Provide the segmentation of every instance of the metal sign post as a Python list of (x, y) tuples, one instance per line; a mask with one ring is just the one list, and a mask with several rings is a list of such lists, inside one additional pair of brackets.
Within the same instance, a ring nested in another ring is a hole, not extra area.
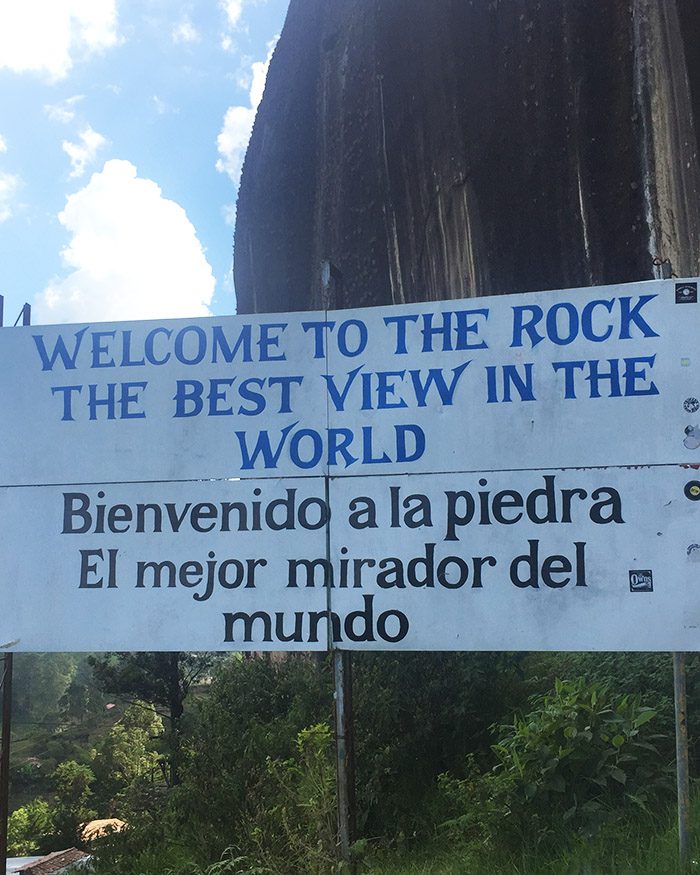
[(341, 861), (352, 868), (351, 853), (351, 846), (354, 839), (355, 821), (355, 782), (352, 691), (351, 653), (347, 651), (340, 651), (336, 649), (333, 653), (334, 691), (335, 707), (337, 780), (338, 826), (339, 854)]
[[(338, 650), (329, 637), (329, 645), (332, 654), (335, 724), (337, 830), (337, 854), (340, 863), (345, 865), (351, 874), (355, 871), (351, 856), (351, 846), (354, 839), (355, 827), (355, 773), (354, 750), (354, 719), (352, 693), (352, 658), (350, 652)], [(330, 562), (331, 552), (330, 527), (327, 523), (325, 531), (326, 541), (326, 558)], [(330, 503), (330, 481), (325, 477), (325, 502)], [(329, 610), (331, 590), (327, 588), (326, 595)]]
[(676, 748), (677, 793), (678, 805), (679, 862), (681, 871), (686, 871), (689, 863), (690, 826), (689, 766), (688, 745), (686, 678), (686, 654), (681, 652), (673, 652), (673, 659)]
[[(336, 790), (339, 860), (353, 873), (354, 869), (351, 859), (351, 846), (354, 839), (355, 823), (355, 782), (353, 708), (352, 699), (352, 653), (332, 648), (332, 657), (335, 715)], [(342, 274), (330, 260), (324, 260), (321, 265), (321, 279), (322, 299), (324, 308), (336, 309), (344, 304)], [(326, 560), (331, 561), (330, 526), (326, 525)], [(324, 477), (326, 503), (330, 506), (330, 478)], [(327, 592), (329, 611), (331, 607), (330, 588)]]
[(4, 657), (4, 670), (2, 680), (2, 735), (0, 747), (0, 873), (6, 870), (8, 834), (9, 808), (9, 783), (11, 715), (13, 660), (13, 653), (6, 653)]
[[(2, 723), (0, 743), (0, 872), (4, 874), (7, 864), (8, 826), (9, 818), (9, 785), (12, 697), (13, 655), (10, 651), (4, 654), (3, 670), (0, 686), (2, 693)], [(21, 322), (23, 326), (29, 326), (31, 319), (31, 306), (26, 302), (14, 324)], [(4, 303), (4, 298), (0, 294), (0, 327), (3, 327)]]

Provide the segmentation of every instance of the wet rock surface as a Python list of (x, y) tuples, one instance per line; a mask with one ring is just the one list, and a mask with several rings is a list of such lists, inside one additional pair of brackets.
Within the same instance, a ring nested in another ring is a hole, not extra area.
[[(234, 277), (240, 313), (385, 304), (629, 281), (653, 277), (652, 256), (669, 259), (678, 276), (700, 273), (700, 171), (698, 160), (700, 97), (700, 5), (694, 0), (641, 0), (600, 2), (570, 0), (293, 0), (274, 56), (243, 171), (236, 224)], [(320, 265), (326, 259), (335, 266), (329, 292), (322, 287)]]

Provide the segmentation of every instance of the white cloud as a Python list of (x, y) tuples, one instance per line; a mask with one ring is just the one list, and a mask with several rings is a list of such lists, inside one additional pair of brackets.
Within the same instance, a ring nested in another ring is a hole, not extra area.
[(52, 80), (62, 79), (69, 73), (76, 58), (111, 47), (118, 42), (116, 0), (1, 0), (0, 5), (0, 69), (5, 68), (17, 73), (34, 72), (45, 74)]
[(16, 193), (20, 186), (20, 177), (6, 172), (0, 171), (0, 224), (10, 218), (12, 214), (12, 202)]
[(83, 175), (88, 165), (95, 161), (98, 150), (104, 147), (107, 143), (107, 139), (89, 125), (78, 134), (79, 139), (78, 143), (63, 141), (62, 147), (70, 159), (72, 169), (69, 175), (73, 178), (78, 178)]
[(263, 96), (270, 61), (279, 37), (276, 37), (268, 46), (268, 54), (265, 61), (258, 61), (253, 63), (251, 67), (252, 75), (252, 81), (249, 94), (252, 107), (257, 110)]
[(229, 225), (230, 227), (235, 228), (237, 208), (235, 203), (224, 204), (221, 211), (225, 224)]
[(225, 19), (220, 38), (220, 45), (222, 50), (226, 52), (233, 52), (235, 48), (234, 41), (232, 34), (234, 31), (240, 33), (246, 30), (242, 23), (242, 19), (245, 7), (249, 5), (266, 1), (264, 0), (219, 0), (219, 6), (224, 15)]
[(71, 271), (64, 279), (56, 279), (36, 298), (35, 309), (38, 323), (177, 317), (207, 315), (214, 290), (215, 280), (193, 226), (181, 206), (163, 197), (161, 189), (151, 180), (138, 177), (136, 167), (126, 160), (109, 160), (100, 173), (95, 173), (84, 188), (68, 197), (65, 208), (57, 217), (72, 237), (61, 254), (64, 262)]
[(221, 7), (224, 11), (227, 17), (227, 22), (230, 27), (236, 27), (238, 24), (242, 15), (243, 10), (244, 0), (221, 0)]
[(200, 34), (188, 19), (185, 19), (173, 28), (171, 36), (174, 43), (192, 43), (200, 41)]
[(216, 168), (219, 172), (227, 173), (236, 187), (239, 182), (244, 158), (252, 130), (256, 112), (263, 95), (269, 64), (279, 36), (277, 36), (268, 45), (268, 53), (265, 61), (256, 61), (251, 66), (251, 81), (248, 106), (230, 106), (225, 113), (222, 129), (217, 138), (217, 146), (220, 157), (217, 161)]
[[(16, 193), (20, 186), (21, 181), (19, 176), (4, 171), (0, 171), (0, 223), (9, 219), (12, 215), (12, 202)], [(4, 137), (0, 134), (0, 154), (6, 153), (8, 148), (7, 143)]]
[(252, 81), (252, 71), (253, 59), (250, 55), (239, 53), (238, 57), (239, 65), (238, 69), (235, 74), (235, 80), (238, 87), (243, 90), (249, 91)]
[(238, 106), (233, 106), (228, 108), (225, 114), (222, 129), (217, 137), (217, 147), (220, 157), (216, 163), (216, 169), (220, 172), (228, 174), (235, 186), (239, 184), (245, 154), (253, 126), (256, 110), (250, 107)]
[(52, 121), (64, 124), (68, 124), (75, 119), (75, 105), (84, 99), (84, 95), (75, 95), (56, 104), (48, 104), (44, 106), (44, 110), (49, 119)]
[(157, 95), (152, 95), (152, 104), (157, 114), (161, 116), (168, 114), (177, 114), (180, 112), (179, 108), (168, 103), (163, 100)]

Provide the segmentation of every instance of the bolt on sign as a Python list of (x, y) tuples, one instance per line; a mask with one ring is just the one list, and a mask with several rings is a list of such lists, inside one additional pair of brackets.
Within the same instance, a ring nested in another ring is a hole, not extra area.
[(239, 317), (0, 329), (0, 391), (5, 413), (0, 424), (0, 557), (2, 561), (0, 645), (17, 650), (327, 649), (699, 649), (700, 578), (700, 384), (698, 280), (685, 279), (359, 310)]

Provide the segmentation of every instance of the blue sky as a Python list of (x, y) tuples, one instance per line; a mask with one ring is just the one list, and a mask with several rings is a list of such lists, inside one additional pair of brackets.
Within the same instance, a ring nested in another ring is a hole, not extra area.
[(5, 323), (13, 322), (25, 300), (33, 305), (33, 323), (176, 317), (236, 312), (231, 275), (231, 255), (238, 176), (256, 107), (261, 97), (269, 57), (285, 19), (287, 0), (0, 0), (0, 293), (5, 296)]

